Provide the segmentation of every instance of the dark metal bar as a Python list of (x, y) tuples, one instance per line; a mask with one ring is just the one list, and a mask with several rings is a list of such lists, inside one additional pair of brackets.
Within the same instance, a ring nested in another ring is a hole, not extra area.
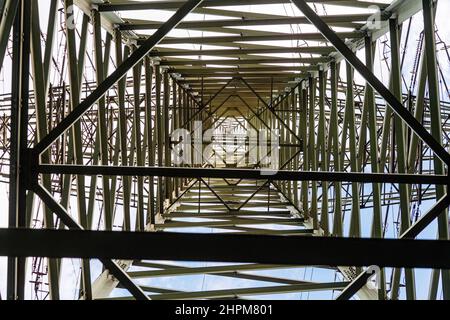
[(445, 149), (425, 128), (421, 123), (417, 121), (414, 117), (395, 96), (370, 70), (335, 33), (309, 6), (304, 0), (291, 0), (317, 29), (331, 42), (338, 52), (340, 52), (344, 57), (367, 81), (386, 101), (392, 108), (407, 124), (430, 148), (434, 151), (436, 155), (448, 165), (450, 165), (450, 155)]
[[(27, 171), (24, 166), (26, 159), (27, 144), (29, 83), (30, 39), (30, 32), (31, 28), (30, 23), (31, 3), (27, 1), (18, 1), (18, 6), (15, 17), (13, 29), (13, 50), (12, 73), (12, 95), (11, 118), (11, 144), (9, 204), (8, 228), (26, 227), (26, 201), (27, 179)], [(25, 280), (25, 259), (20, 258), (8, 257), (7, 282), (7, 299), (12, 300), (24, 300)]]
[(331, 47), (325, 46), (309, 46), (307, 47), (294, 47), (272, 48), (265, 48), (245, 49), (247, 48), (239, 49), (223, 49), (187, 50), (173, 50), (165, 49), (165, 51), (151, 51), (149, 55), (154, 56), (163, 57), (168, 56), (195, 56), (199, 55), (208, 56), (240, 55), (249, 54), (259, 54), (270, 53), (274, 54), (283, 53), (293, 53), (318, 54), (327, 55), (333, 52), (335, 50)]
[[(50, 193), (38, 183), (33, 183), (32, 189), (61, 220), (69, 229), (80, 231), (83, 231), (83, 227), (74, 220), (60, 204), (56, 202)], [(141, 288), (136, 285), (133, 282), (122, 268), (118, 264), (111, 260), (109, 260), (99, 257), (99, 259), (102, 263), (111, 273), (136, 299), (143, 300), (148, 300), (148, 298)], [(76, 242), (63, 244), (59, 242), (55, 242), (59, 248), (59, 249), (64, 251), (72, 246), (77, 246), (81, 243), (77, 240), (74, 241)], [(79, 248), (85, 250), (82, 248), (88, 244), (84, 244)], [(44, 243), (36, 243), (40, 246)], [(15, 242), (11, 242), (16, 246)], [(31, 256), (35, 256), (34, 252)], [(28, 240), (24, 239), (25, 243)]]
[[(159, 65), (155, 65), (155, 97), (156, 101), (155, 112), (155, 121), (156, 125), (155, 128), (157, 151), (157, 162), (158, 166), (163, 166), (163, 154), (164, 156), (163, 148), (163, 144), (164, 140), (163, 137), (163, 132), (164, 126), (162, 114), (162, 106), (161, 93), (162, 83), (161, 70)], [(157, 213), (162, 213), (164, 206), (163, 185), (163, 181), (161, 177), (158, 177), (157, 182)]]
[[(306, 40), (323, 41), (324, 39), (323, 35), (319, 33), (297, 33), (295, 34), (286, 34), (264, 35), (257, 35), (253, 36), (249, 35), (223, 36), (199, 37), (168, 38), (161, 41), (161, 44), (173, 44), (196, 43), (208, 44), (209, 43), (229, 43), (233, 42), (256, 41), (269, 41), (292, 40)], [(337, 35), (343, 39), (360, 38), (364, 37), (364, 34), (361, 32), (341, 32)], [(209, 63), (209, 61), (202, 61), (203, 64)]]
[(224, 59), (202, 60), (194, 60), (188, 59), (180, 61), (161, 61), (161, 65), (175, 66), (184, 65), (190, 65), (194, 66), (211, 64), (216, 65), (244, 65), (253, 64), (276, 63), (308, 63), (312, 64), (321, 63), (326, 63), (331, 59), (327, 57), (307, 58), (281, 58), (271, 57), (269, 58), (250, 58), (245, 60), (239, 59)]
[[(177, 9), (184, 1), (142, 1), (144, 2), (122, 3), (105, 3), (99, 5), (99, 11), (103, 12), (114, 11), (139, 10), (158, 10)], [(242, 0), (206, 0), (198, 7), (209, 7), (232, 6), (238, 6), (243, 4)], [(245, 0), (245, 5), (284, 4), (289, 3), (289, 0)], [(333, 5), (337, 5), (341, 4), (347, 7), (349, 1), (343, 0), (331, 0), (328, 2), (333, 2)], [(351, 1), (352, 6), (366, 8), (367, 6), (366, 2)], [(376, 3), (382, 9), (386, 8), (387, 4), (383, 3)], [(307, 0), (311, 3), (325, 2), (322, 0)]]
[(440, 199), (436, 204), (413, 225), (406, 230), (401, 236), (401, 238), (410, 239), (414, 239), (428, 226), (437, 218), (450, 206), (450, 195), (446, 195)]
[(136, 64), (151, 51), (152, 48), (168, 33), (179, 24), (182, 19), (202, 2), (202, 0), (189, 0), (183, 4), (171, 18), (166, 22), (150, 37), (119, 66), (117, 68), (113, 73), (97, 86), (98, 87), (65, 118), (45, 137), (35, 146), (34, 151), (39, 154), (49, 147), (55, 140), (69, 128), (95, 103), (102, 97), (103, 97), (110, 87), (124, 76)]
[[(446, 196), (442, 198), (424, 215), (412, 226), (400, 236), (400, 239), (414, 239), (435, 219), (445, 210), (447, 209), (450, 204), (450, 198), (447, 194)], [(367, 282), (372, 275), (366, 272), (362, 272), (359, 276), (350, 283), (341, 293), (336, 300), (347, 300), (353, 297)]]
[[(163, 122), (162, 120), (163, 128), (161, 131), (163, 140), (164, 162), (165, 167), (169, 167), (171, 164), (170, 155), (171, 157), (170, 142), (170, 121), (169, 117), (170, 97), (171, 93), (170, 92), (169, 75), (166, 69), (163, 74), (163, 107), (162, 114)], [(166, 177), (164, 181), (164, 185), (163, 191), (164, 199), (167, 200), (171, 198), (171, 179)]]
[[(425, 53), (426, 66), (428, 77), (428, 85), (430, 104), (431, 131), (433, 136), (437, 141), (442, 143), (442, 119), (440, 95), (440, 86), (436, 53), (435, 20), (435, 7), (438, 3), (430, 0), (422, 0), (424, 27)], [(449, 221), (447, 212), (443, 212), (438, 219), (438, 238), (444, 240), (449, 240)], [(450, 270), (441, 270), (442, 278), (443, 296), (446, 301), (450, 299)], [(436, 157), (434, 157), (433, 167), (435, 173), (444, 174), (445, 170), (443, 163)], [(446, 193), (445, 186), (435, 188), (437, 200)], [(435, 290), (430, 290), (434, 295)]]
[(382, 183), (428, 184), (444, 185), (448, 185), (448, 176), (443, 175), (392, 174), (374, 173), (327, 172), (323, 171), (318, 172), (310, 171), (285, 171), (281, 170), (270, 176), (262, 175), (260, 170), (246, 169), (221, 169), (199, 168), (165, 167), (145, 167), (105, 166), (52, 165), (46, 164), (40, 164), (35, 168), (38, 173), (47, 174), (68, 174), (101, 175), (146, 176), (169, 177), (202, 178), (216, 178), (253, 179), (297, 181), (333, 181), (371, 183), (375, 182)]
[(3, 66), (3, 62), (5, 55), (8, 42), (11, 29), (13, 25), (17, 10), (18, 10), (19, 1), (15, 0), (9, 0), (5, 2), (5, 3), (2, 9), (1, 15), (2, 19), (0, 19), (0, 66)]
[(354, 296), (362, 287), (366, 285), (368, 281), (373, 274), (367, 273), (368, 272), (363, 272), (358, 275), (358, 277), (353, 280), (340, 294), (340, 295), (335, 299), (339, 301), (344, 300), (348, 300)]
[[(152, 92), (153, 72), (153, 68), (149, 57), (144, 58), (145, 82), (145, 106), (146, 128), (147, 143), (148, 165), (153, 167), (155, 160), (155, 156), (154, 152), (155, 148), (156, 140), (155, 138), (156, 132), (154, 121), (152, 115)], [(154, 177), (149, 177), (148, 182), (148, 206), (147, 221), (151, 224), (155, 224), (155, 204)]]
[[(258, 26), (294, 24), (307, 24), (308, 22), (307, 18), (303, 17), (289, 17), (287, 16), (282, 18), (236, 19), (212, 20), (203, 20), (187, 21), (180, 23), (180, 28), (185, 29), (227, 27), (236, 26), (240, 27), (244, 24), (250, 26)], [(324, 15), (319, 17), (330, 25), (341, 24), (347, 26), (354, 26), (356, 21), (366, 21), (370, 18), (371, 14), (349, 14), (345, 15)], [(121, 30), (140, 30), (157, 29), (161, 24), (161, 22), (146, 22), (142, 23), (124, 23), (119, 26)], [(386, 16), (381, 18), (385, 20)]]
[[(0, 256), (37, 256), (111, 259), (115, 258), (128, 259), (238, 262), (299, 265), (363, 266), (374, 265), (384, 267), (450, 268), (450, 241), (368, 239), (321, 237), (286, 237), (282, 236), (201, 234), (159, 232), (105, 232), (76, 230), (72, 231), (17, 229), (0, 229)], [(155, 243), (162, 243), (164, 246), (154, 246)]]

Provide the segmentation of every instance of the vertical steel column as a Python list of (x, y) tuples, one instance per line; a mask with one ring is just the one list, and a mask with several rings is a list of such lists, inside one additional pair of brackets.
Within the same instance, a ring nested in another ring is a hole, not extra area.
[[(341, 163), (344, 163), (347, 141), (347, 131), (348, 133), (348, 140), (350, 155), (350, 164), (351, 172), (358, 172), (357, 158), (356, 153), (356, 132), (355, 123), (354, 100), (354, 91), (353, 86), (354, 68), (348, 63), (346, 63), (347, 69), (346, 68), (347, 83), (346, 104), (346, 108), (344, 118), (344, 128), (343, 130), (341, 148), (342, 148)], [(360, 213), (359, 184), (355, 182), (351, 183), (352, 193), (352, 205), (349, 235), (352, 237), (361, 237)]]
[[(36, 120), (36, 129), (37, 139), (39, 140), (47, 134), (48, 125), (47, 108), (47, 79), (43, 67), (42, 53), (40, 37), (40, 28), (39, 13), (36, 1), (31, 1), (31, 27), (32, 31), (31, 36), (31, 57), (33, 77), (33, 84), (35, 100)], [(58, 283), (59, 281), (57, 260), (49, 259), (49, 274), (50, 294), (52, 298), (58, 300), (59, 298), (59, 292)], [(53, 214), (46, 205), (45, 207), (45, 218), (46, 226), (50, 228), (54, 228), (53, 218)], [(45, 152), (41, 154), (41, 161), (44, 163), (49, 163), (51, 156), (49, 149)], [(51, 177), (48, 175), (42, 175), (43, 183), (47, 188), (51, 188)]]
[[(377, 126), (377, 118), (374, 91), (373, 89), (368, 83), (365, 88), (366, 92), (366, 98), (365, 102), (368, 114), (368, 123), (370, 146), (370, 160), (372, 173), (379, 173), (380, 171), (378, 160), (379, 160)], [(381, 185), (378, 183), (372, 183), (373, 201), (373, 216), (371, 236), (374, 238), (383, 238), (382, 219), (381, 196)], [(369, 70), (373, 72), (373, 65), (374, 61), (373, 56), (373, 43), (371, 37), (367, 36), (365, 39), (365, 46), (366, 64)], [(384, 268), (380, 274), (379, 293), (379, 300), (386, 300), (385, 275)]]
[[(319, 111), (318, 144), (320, 148), (320, 168), (323, 172), (328, 170), (328, 149), (326, 135), (327, 130), (326, 129), (325, 101), (326, 95), (326, 74), (323, 70), (319, 70)], [(322, 195), (321, 214), (321, 218), (320, 222), (322, 230), (324, 231), (324, 235), (329, 235), (330, 231), (329, 230), (328, 202), (328, 182), (322, 180)]]
[[(288, 102), (288, 110), (289, 120), (288, 118), (289, 126), (295, 134), (297, 130), (295, 126), (294, 121), (294, 116), (295, 112), (294, 111), (295, 107), (294, 106), (295, 97), (294, 89), (287, 98)], [(288, 159), (289, 163), (286, 168), (287, 169), (294, 170), (293, 166), (294, 160), (293, 158), (294, 154), (297, 150), (293, 148), (292, 147), (295, 138), (294, 138), (291, 133), (288, 137), (289, 137), (288, 142), (290, 146), (288, 148)], [(294, 202), (295, 204), (294, 197), (294, 193), (293, 182), (289, 180), (289, 194), (290, 200)], [(284, 163), (279, 164), (282, 166)], [(298, 143), (301, 141), (297, 141)]]
[[(401, 67), (400, 60), (400, 45), (398, 21), (395, 19), (389, 19), (390, 33), (391, 51), (392, 55), (391, 60), (392, 66), (391, 70), (392, 76), (392, 87), (394, 95), (401, 101), (402, 97)], [(405, 127), (403, 121), (398, 115), (394, 115), (396, 150), (392, 144), (391, 155), (396, 155), (398, 173), (407, 173), (406, 162), (405, 133)], [(400, 194), (400, 207), (401, 221), (400, 234), (402, 234), (409, 228), (411, 223), (410, 218), (409, 193), (408, 186), (404, 184), (399, 184)], [(406, 291), (407, 299), (411, 300), (415, 300), (415, 287), (413, 270), (409, 269), (405, 269)], [(398, 299), (401, 269), (394, 269), (391, 299)]]
[[(160, 168), (163, 163), (163, 139), (164, 125), (162, 116), (161, 103), (161, 71), (159, 65), (155, 65), (155, 77), (156, 103), (156, 125), (155, 129), (157, 129), (157, 146), (158, 150), (157, 157), (157, 163)], [(164, 208), (163, 177), (158, 177), (157, 192), (157, 213), (162, 214)]]
[[(106, 101), (107, 101), (106, 110), (108, 112), (107, 121), (108, 130), (107, 133), (110, 138), (110, 143), (113, 147), (109, 148), (110, 152), (109, 156), (112, 162), (112, 166), (118, 166), (120, 157), (120, 136), (118, 133), (118, 129), (115, 112), (113, 104), (109, 98), (108, 93)], [(104, 59), (104, 69), (103, 67), (104, 74), (104, 78), (108, 77), (109, 72), (109, 68), (111, 59), (111, 49), (113, 37), (113, 34), (106, 32), (106, 35), (104, 43), (104, 51), (103, 55)], [(116, 202), (116, 198), (118, 197), (118, 193), (117, 186), (118, 176), (112, 176), (110, 185), (111, 195), (111, 203), (113, 214), (113, 220), (117, 209)]]
[[(182, 129), (182, 127), (184, 120), (183, 115), (184, 109), (184, 105), (183, 98), (184, 98), (182, 85), (180, 84), (179, 83), (177, 87), (178, 89), (178, 114), (177, 112), (178, 122), (177, 127), (174, 129)], [(180, 191), (183, 190), (183, 180), (182, 178), (178, 178), (178, 185), (180, 189)]]
[[(164, 158), (164, 164), (167, 168), (171, 166), (170, 152), (171, 148), (170, 143), (170, 120), (169, 116), (170, 100), (171, 88), (170, 88), (168, 71), (164, 69), (163, 79), (164, 83), (164, 103), (163, 110), (163, 128)], [(171, 178), (165, 176), (164, 190), (165, 200), (172, 198)]]
[[(187, 122), (189, 118), (188, 107), (187, 95), (187, 91), (185, 89), (183, 92), (183, 105), (182, 114), (183, 118), (182, 123), (183, 123), (185, 127), (182, 129), (185, 129), (191, 132), (190, 127), (190, 123)], [(183, 184), (187, 184), (187, 178), (183, 178)], [(191, 146), (187, 146), (190, 148), (191, 148)], [(186, 166), (186, 164), (183, 165)]]
[[(127, 118), (125, 110), (125, 99), (126, 81), (126, 77), (123, 77), (118, 83), (117, 87), (118, 95), (118, 129), (120, 142), (121, 166), (128, 166), (128, 155), (127, 132)], [(131, 196), (130, 183), (130, 178), (122, 175), (123, 201), (123, 231), (131, 231), (130, 194)], [(116, 63), (118, 66), (122, 64), (123, 60), (123, 56), (122, 52), (123, 48), (122, 43), (122, 35), (120, 30), (116, 27), (115, 32), (115, 51)]]
[[(281, 128), (281, 143), (286, 145), (287, 141), (287, 137), (288, 133), (286, 129), (287, 116), (287, 112), (281, 112), (281, 115), (277, 122), (278, 122), (277, 128)], [(280, 163), (283, 164), (286, 160), (288, 155), (287, 152), (287, 148), (285, 147), (281, 147), (280, 151), (281, 151)], [(281, 181), (281, 188), (284, 194), (288, 193), (287, 192), (287, 187), (288, 181)], [(285, 99), (282, 103), (282, 108), (287, 111), (287, 99)], [(282, 123), (286, 125), (282, 126)]]
[[(176, 82), (175, 79), (172, 79), (172, 118), (171, 116), (172, 124), (172, 132), (178, 128), (180, 124), (179, 123), (179, 113), (180, 109), (179, 98), (179, 87)], [(179, 195), (179, 179), (174, 177), (173, 182), (173, 189), (175, 197), (176, 199)], [(172, 203), (173, 198), (171, 192), (171, 196), (170, 201)], [(170, 149), (173, 145), (169, 145)]]
[[(80, 73), (76, 51), (75, 30), (66, 23), (67, 54), (70, 90), (70, 111), (79, 104), (80, 100), (82, 69)], [(76, 175), (77, 199), (77, 204), (79, 223), (85, 228), (87, 228), (87, 215), (85, 191), (85, 181), (82, 175)], [(83, 165), (83, 155), (81, 129), (80, 121), (77, 121), (70, 132), (73, 143), (73, 153), (76, 165)], [(82, 262), (82, 287), (83, 295), (87, 300), (92, 298), (91, 290), (90, 269), (89, 260), (85, 258)], [(73, 17), (70, 9), (73, 4), (73, 0), (66, 0), (64, 4), (65, 17), (66, 21), (70, 21)], [(50, 176), (47, 184), (44, 179), (44, 186), (47, 190), (51, 190)], [(68, 181), (67, 190), (69, 200), (72, 183)], [(38, 40), (37, 46), (40, 46), (40, 40)], [(69, 175), (67, 179), (72, 180)]]
[[(146, 95), (145, 100), (146, 120), (147, 148), (148, 166), (154, 166), (155, 162), (155, 146), (153, 128), (154, 130), (152, 111), (152, 91), (153, 69), (150, 58), (146, 57), (144, 61), (145, 67), (145, 85)], [(154, 177), (150, 175), (148, 185), (149, 190), (148, 193), (148, 213), (147, 220), (151, 225), (155, 225), (155, 212), (154, 189)]]
[[(309, 140), (308, 144), (309, 148), (309, 167), (310, 171), (316, 171), (317, 169), (316, 145), (315, 124), (315, 117), (316, 83), (316, 79), (310, 76), (309, 81)], [(319, 230), (319, 225), (317, 205), (317, 181), (311, 181), (311, 203), (310, 214), (313, 220), (313, 226), (314, 230)]]
[[(295, 126), (294, 128), (292, 120), (293, 118), (293, 112), (289, 110), (293, 109), (292, 108), (292, 101), (291, 94), (287, 94), (289, 95), (286, 98), (286, 103), (287, 109), (286, 108), (287, 120), (287, 126), (292, 129), (291, 130), (295, 131)], [(285, 161), (279, 164), (282, 166), (286, 161), (290, 161), (291, 162), (287, 165), (286, 169), (292, 169), (292, 150), (291, 146), (287, 146), (287, 156)], [(288, 186), (288, 190), (287, 191), (289, 199), (292, 200), (293, 198), (292, 185), (292, 181), (287, 182)], [(286, 143), (290, 145), (292, 145), (292, 136), (293, 135), (289, 134)]]
[[(134, 99), (133, 103), (134, 105), (134, 124), (133, 128), (135, 139), (136, 162), (137, 166), (144, 166), (144, 159), (142, 149), (141, 115), (141, 110), (140, 105), (141, 101), (140, 96), (141, 81), (142, 71), (142, 62), (138, 62), (133, 68), (133, 93)], [(144, 178), (137, 176), (137, 192), (138, 196), (137, 209), (136, 230), (144, 231), (146, 223), (145, 224), (144, 201)], [(135, 50), (138, 48), (134, 47), (133, 49)]]
[[(436, 44), (435, 33), (434, 14), (433, 1), (427, 0), (422, 0), (423, 8), (424, 29), (425, 43), (426, 61), (428, 76), (428, 82), (430, 105), (431, 128), (431, 132), (434, 138), (442, 145), (442, 130), (441, 107), (440, 95), (439, 91), (438, 70), (436, 58)], [(440, 240), (449, 240), (448, 219), (448, 211), (444, 210), (438, 217), (438, 236)], [(450, 270), (441, 270), (442, 278), (442, 287), (445, 300), (450, 300)], [(442, 162), (438, 157), (434, 156), (434, 168), (435, 174), (445, 174), (444, 166)], [(445, 195), (446, 190), (445, 186), (436, 186), (436, 199), (439, 199)], [(434, 295), (431, 291), (430, 293)]]
[[(309, 167), (309, 148), (308, 125), (308, 110), (307, 106), (308, 96), (308, 90), (301, 87), (299, 97), (300, 119), (299, 124), (303, 141), (304, 146), (302, 154), (303, 156), (303, 160), (301, 169), (304, 171), (307, 171)], [(308, 198), (309, 190), (308, 181), (301, 181), (301, 197), (303, 214), (305, 219), (309, 219), (309, 202)]]
[[(12, 75), (11, 126), (10, 172), (8, 228), (26, 227), (26, 201), (27, 177), (28, 173), (23, 166), (26, 158), (27, 145), (28, 109), (30, 37), (30, 9), (31, 2), (27, 1), (18, 1), (18, 7), (15, 17), (13, 29), (13, 52)], [(8, 257), (7, 286), (7, 299), (12, 300), (23, 300), (25, 295), (25, 271), (26, 259), (22, 258)]]
[[(104, 63), (102, 49), (102, 45), (100, 13), (96, 10), (92, 10), (92, 22), (94, 29), (94, 44), (96, 75), (97, 86), (104, 80)], [(101, 164), (105, 166), (109, 165), (108, 152), (108, 140), (106, 123), (105, 100), (104, 95), (97, 101), (98, 115), (98, 126), (100, 141), (100, 154)], [(110, 186), (110, 180), (108, 176), (103, 176), (102, 180), (103, 198), (103, 209), (105, 230), (112, 230), (113, 223), (113, 219)]]
[[(330, 127), (330, 141), (332, 144), (332, 153), (331, 150), (331, 145), (329, 144), (330, 151), (328, 152), (333, 154), (333, 165), (335, 171), (342, 171), (342, 164), (340, 160), (341, 158), (339, 144), (339, 127), (338, 106), (337, 102), (338, 94), (338, 74), (339, 69), (337, 66), (336, 62), (332, 61), (330, 65), (331, 73), (331, 104)], [(334, 182), (334, 205), (333, 230), (332, 232), (334, 236), (343, 236), (342, 215), (342, 201), (341, 190), (342, 184), (339, 182)]]
[[(298, 86), (292, 94), (291, 98), (292, 118), (293, 127), (295, 132), (297, 136), (301, 137), (301, 130), (298, 123), (298, 96), (297, 91), (301, 90)], [(299, 194), (298, 181), (293, 181), (293, 188), (294, 198), (293, 200), (296, 206), (296, 207), (300, 207), (299, 198)], [(299, 170), (299, 154), (297, 154), (294, 159), (292, 169), (295, 171)], [(298, 146), (294, 152), (297, 153), (300, 149), (300, 142)], [(291, 143), (295, 142), (295, 138), (291, 136)]]
[[(85, 14), (83, 14), (82, 26), (81, 30), (79, 48), (77, 63), (78, 67), (78, 96), (80, 96), (81, 92), (80, 87), (81, 89), (82, 77), (84, 68), (86, 48), (89, 17)], [(66, 133), (62, 136), (63, 145), (62, 160), (64, 164), (67, 158), (70, 162), (74, 157), (74, 143), (72, 130), (68, 130), (68, 134)], [(61, 203), (67, 210), (70, 197), (72, 179), (71, 175), (64, 175), (63, 179), (61, 197)], [(93, 208), (94, 196), (95, 196), (94, 192), (90, 192), (88, 205), (86, 209), (87, 221), (89, 228), (91, 227), (92, 223)], [(50, 70), (51, 50), (46, 46), (46, 55), (44, 63), (44, 70)], [(66, 103), (65, 92), (64, 90), (63, 101), (63, 105), (61, 117), (62, 119), (65, 115), (66, 109)], [(93, 182), (96, 181), (96, 177), (91, 177), (91, 190), (95, 190), (92, 186)], [(57, 5), (55, 0), (55, 10), (57, 10)], [(66, 30), (66, 38), (69, 34)], [(66, 140), (68, 139), (67, 148), (66, 145)], [(69, 54), (69, 49), (67, 53)], [(65, 83), (63, 83), (64, 87)]]

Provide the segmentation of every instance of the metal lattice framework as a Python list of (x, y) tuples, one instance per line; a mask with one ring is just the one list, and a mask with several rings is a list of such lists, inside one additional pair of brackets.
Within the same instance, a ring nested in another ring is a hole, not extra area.
[[(442, 42), (434, 24), (437, 1), (427, 0), (364, 1), (346, 0), (247, 0), (245, 5), (235, 0), (131, 1), (50, 0), (47, 6), (36, 0), (0, 0), (0, 59), (5, 80), (0, 95), (0, 180), (9, 184), (8, 229), (0, 229), (0, 256), (7, 256), (7, 299), (60, 299), (65, 280), (63, 272), (65, 258), (77, 258), (76, 299), (233, 299), (281, 296), (290, 298), (379, 299), (417, 299), (419, 289), (429, 288), (429, 299), (450, 299), (450, 272), (448, 216), (450, 104), (441, 89), (447, 80), (435, 52)], [(264, 162), (251, 159), (255, 149), (261, 151), (263, 134), (277, 148), (269, 148), (269, 154), (280, 159), (268, 175)], [(206, 156), (193, 164), (175, 165), (173, 149), (181, 144)], [(408, 43), (413, 22), (420, 20), (424, 27), (416, 45)], [(375, 73), (375, 62), (385, 63), (389, 73), (388, 87)], [(429, 241), (416, 239), (431, 225), (437, 225), (437, 238)], [(417, 283), (416, 269), (432, 269), (429, 284)], [(192, 142), (177, 140), (172, 134), (179, 127), (195, 136)], [(404, 64), (413, 51), (413, 57), (410, 83), (405, 79)], [(378, 288), (370, 281), (372, 267), (378, 267)], [(208, 132), (212, 135), (207, 143), (195, 140)], [(270, 13), (275, 6), (283, 6), (285, 14)], [(252, 130), (260, 133), (254, 141), (247, 133)], [(212, 282), (212, 289), (205, 288), (205, 278)], [(423, 203), (431, 204), (421, 213)], [(381, 51), (386, 58), (375, 57)]]

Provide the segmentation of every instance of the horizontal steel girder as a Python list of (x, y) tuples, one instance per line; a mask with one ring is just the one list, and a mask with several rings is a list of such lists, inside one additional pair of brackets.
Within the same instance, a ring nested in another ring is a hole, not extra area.
[[(246, 42), (247, 41), (272, 41), (295, 40), (305, 40), (322, 41), (325, 39), (322, 34), (318, 33), (299, 33), (297, 34), (274, 35), (246, 36), (242, 35), (234, 36), (224, 36), (202, 37), (176, 38), (167, 38), (161, 41), (160, 44), (172, 44), (195, 43), (200, 43), (204, 44), (213, 43)], [(356, 39), (364, 37), (364, 33), (360, 32), (341, 32), (337, 35), (343, 39)]]
[[(350, 238), (279, 236), (247, 235), (193, 234), (178, 233), (77, 231), (21, 229), (0, 229), (0, 256), (41, 256), (57, 258), (68, 257), (111, 259), (136, 259), (227, 262), (240, 262), (297, 265), (366, 266), (420, 268), (450, 269), (450, 241), (393, 239), (370, 239)], [(154, 246), (161, 242), (164, 246)]]
[[(124, 0), (123, 3), (107, 3), (99, 5), (99, 11), (102, 12), (117, 11), (140, 10), (157, 10), (178, 9), (185, 1), (157, 1), (133, 2)], [(383, 9), (387, 7), (387, 3), (377, 2), (361, 2), (353, 0), (340, 0), (336, 1), (330, 0), (309, 0), (306, 2), (315, 3), (331, 3), (334, 5), (350, 6), (366, 8), (369, 5), (376, 5)], [(201, 7), (211, 7), (234, 6), (244, 5), (243, 4), (242, 0), (206, 0), (198, 6)], [(245, 5), (281, 4), (286, 4), (291, 2), (288, 0), (246, 0)]]
[(269, 175), (264, 171), (249, 169), (217, 169), (195, 168), (169, 167), (152, 167), (96, 166), (62, 165), (56, 165), (42, 164), (35, 168), (38, 173), (49, 174), (70, 174), (93, 175), (103, 175), (140, 176), (202, 178), (224, 178), (247, 179), (265, 179), (275, 181), (331, 181), (371, 183), (394, 183), (417, 184), (427, 184), (448, 185), (448, 176), (444, 175), (391, 174), (381, 173), (377, 174), (373, 173), (326, 172), (324, 171), (319, 172), (305, 171), (284, 171), (286, 170), (275, 171)]
[(324, 63), (330, 61), (330, 58), (325, 57), (311, 58), (278, 58), (274, 57), (266, 58), (254, 58), (250, 57), (244, 60), (242, 59), (211, 59), (207, 60), (189, 59), (179, 58), (180, 60), (168, 61), (164, 60), (159, 64), (168, 66), (199, 65), (239, 65), (258, 64), (262, 64), (301, 63), (306, 63), (311, 64)]
[(219, 56), (234, 55), (257, 54), (275, 54), (294, 53), (317, 54), (327, 55), (335, 51), (334, 48), (325, 46), (306, 46), (304, 47), (294, 47), (272, 48), (239, 49), (219, 49), (197, 50), (182, 50), (161, 48), (161, 51), (154, 51), (150, 52), (150, 55), (156, 57), (164, 57), (169, 56), (173, 57), (180, 56)]
[[(302, 24), (308, 24), (309, 22), (307, 18), (303, 17), (287, 17), (283, 18), (261, 19), (231, 19), (221, 20), (191, 21), (181, 22), (178, 26), (178, 28), (186, 29), (195, 28), (209, 28), (237, 26), (248, 25), (246, 26), (277, 25)], [(320, 16), (324, 21), (330, 24), (343, 23), (346, 25), (354, 21), (365, 22), (371, 17), (371, 14), (349, 14), (347, 15), (334, 15)], [(162, 23), (160, 22), (150, 22), (146, 23), (142, 23), (134, 24), (130, 23), (122, 24), (118, 27), (122, 30), (137, 30), (156, 29), (160, 27)]]

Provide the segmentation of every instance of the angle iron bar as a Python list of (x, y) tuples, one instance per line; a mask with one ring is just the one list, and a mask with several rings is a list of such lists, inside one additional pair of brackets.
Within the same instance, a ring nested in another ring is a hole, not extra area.
[(45, 137), (35, 146), (35, 152), (39, 154), (45, 150), (62, 134), (69, 128), (95, 103), (102, 97), (104, 96), (111, 86), (125, 76), (130, 69), (149, 53), (156, 44), (174, 28), (178, 25), (183, 18), (200, 4), (203, 0), (189, 0), (166, 22), (134, 52), (109, 76), (82, 102), (66, 117)]
[[(77, 257), (82, 258), (119, 259), (131, 259), (238, 262), (296, 265), (367, 266), (418, 268), (450, 268), (450, 257), (447, 253), (450, 249), (450, 241), (438, 240), (388, 239), (339, 238), (327, 237), (295, 237), (234, 234), (230, 235), (157, 232), (115, 232), (107, 231), (61, 230), (9, 229), (0, 229), (0, 255), (15, 256)], [(164, 246), (146, 246), (145, 243), (164, 243)]]
[[(439, 216), (450, 204), (450, 196), (446, 195), (439, 200), (436, 204), (413, 225), (400, 236), (399, 239), (413, 239), (417, 237), (425, 228), (429, 226), (431, 222)], [(365, 285), (372, 275), (366, 272), (362, 272), (358, 277), (353, 280), (341, 293), (336, 300), (348, 300), (352, 297)]]
[(266, 179), (273, 181), (281, 180), (294, 181), (333, 181), (350, 182), (371, 183), (375, 182), (382, 183), (427, 184), (448, 185), (448, 175), (424, 175), (400, 174), (368, 173), (311, 171), (289, 171), (281, 170), (270, 176), (265, 175), (264, 171), (249, 169), (222, 169), (200, 168), (166, 167), (155, 167), (95, 166), (61, 165), (39, 164), (34, 169), (37, 173), (48, 174), (65, 174), (100, 175), (147, 176), (170, 177), (203, 178)]
[[(61, 220), (70, 230), (84, 231), (83, 227), (74, 220), (60, 204), (56, 202), (52, 195), (38, 183), (34, 183), (32, 187), (33, 190)], [(120, 266), (115, 262), (111, 260), (100, 258), (100, 260), (105, 267), (105, 268), (109, 270), (113, 276), (117, 278), (122, 285), (138, 300), (150, 300), (140, 287), (137, 286)], [(60, 249), (64, 250), (78, 242), (76, 241), (71, 244), (67, 243), (64, 247), (60, 242), (57, 242)], [(42, 243), (38, 244), (42, 246)], [(83, 248), (84, 246), (79, 247)]]
[(291, 0), (317, 29), (322, 33), (345, 58), (367, 81), (386, 101), (392, 108), (406, 123), (436, 154), (441, 159), (450, 167), (450, 155), (445, 149), (425, 128), (421, 123), (417, 121), (413, 115), (409, 112), (390, 90), (386, 88), (382, 82), (369, 70), (365, 64), (361, 62), (355, 54), (336, 34), (308, 5), (304, 0)]

